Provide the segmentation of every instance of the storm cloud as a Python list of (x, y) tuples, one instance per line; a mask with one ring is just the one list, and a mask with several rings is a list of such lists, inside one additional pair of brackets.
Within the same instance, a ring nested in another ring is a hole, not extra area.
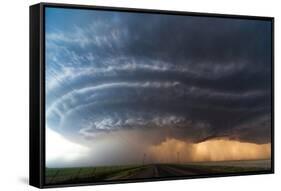
[(145, 135), (142, 139), (145, 144), (159, 144), (169, 138), (194, 143), (198, 143), (210, 139), (223, 137), (237, 141), (261, 144), (270, 143), (271, 139), (271, 25), (270, 21), (239, 19), (151, 14), (67, 9), (58, 11), (54, 8), (47, 8), (46, 15), (46, 119), (48, 127), (75, 142), (84, 142), (95, 141), (112, 133), (125, 132), (137, 132)]

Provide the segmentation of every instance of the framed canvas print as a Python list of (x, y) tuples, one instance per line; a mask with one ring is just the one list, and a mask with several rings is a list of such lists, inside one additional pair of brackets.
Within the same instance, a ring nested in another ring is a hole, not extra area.
[(150, 181), (274, 173), (274, 52), (273, 17), (244, 16), (168, 11), (73, 5), (41, 3), (30, 7), (30, 185), (42, 188), (66, 186)]

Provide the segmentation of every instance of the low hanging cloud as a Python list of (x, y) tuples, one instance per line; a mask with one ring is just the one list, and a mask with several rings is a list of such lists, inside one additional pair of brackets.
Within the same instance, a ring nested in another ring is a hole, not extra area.
[[(137, 152), (132, 154), (132, 162), (154, 145), (156, 148), (167, 140), (173, 140), (182, 141), (189, 144), (198, 144), (223, 137), (229, 140), (261, 145), (269, 144), (271, 140), (271, 28), (270, 22), (264, 21), (235, 19), (165, 15), (118, 12), (72, 10), (68, 9), (58, 13), (54, 8), (47, 8), (47, 15), (56, 16), (57, 20), (46, 18), (46, 122), (49, 128), (71, 141), (91, 147), (93, 152), (102, 140), (108, 140), (107, 147), (113, 147), (109, 143), (114, 142), (117, 151), (127, 148), (128, 152)], [(127, 146), (123, 144), (119, 137), (129, 136)], [(113, 152), (107, 156), (113, 159), (119, 154)], [(129, 144), (136, 145), (137, 149)], [(60, 24), (62, 17), (64, 22)]]

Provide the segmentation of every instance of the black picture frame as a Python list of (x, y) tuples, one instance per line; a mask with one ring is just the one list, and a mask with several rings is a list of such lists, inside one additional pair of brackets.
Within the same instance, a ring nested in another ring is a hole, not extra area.
[[(63, 187), (70, 186), (95, 185), (103, 184), (124, 183), (140, 182), (155, 181), (172, 180), (216, 177), (239, 176), (245, 175), (268, 174), (274, 173), (274, 17), (266, 17), (242, 15), (230, 15), (224, 14), (202, 13), (189, 12), (143, 9), (112, 7), (65, 4), (45, 3), (40, 3), (35, 5), (30, 6), (30, 87), (30, 114), (30, 128), (29, 141), (30, 145), (29, 150), (29, 184), (36, 187), (41, 188)], [(271, 22), (271, 51), (271, 76), (272, 80), (271, 95), (271, 115), (272, 113), (271, 122), (271, 169), (264, 171), (230, 173), (203, 175), (196, 175), (176, 177), (160, 178), (154, 178), (106, 181), (83, 183), (46, 185), (44, 180), (45, 178), (45, 7), (67, 8), (78, 9), (103, 10), (123, 12), (154, 13), (168, 15), (179, 15), (205, 17), (234, 18), (253, 20), (265, 20)]]

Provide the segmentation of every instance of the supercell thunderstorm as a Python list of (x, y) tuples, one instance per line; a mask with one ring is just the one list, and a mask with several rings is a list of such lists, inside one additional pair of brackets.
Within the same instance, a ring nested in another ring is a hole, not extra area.
[[(188, 144), (219, 138), (224, 138), (241, 142), (260, 144), (270, 143), (271, 125), (271, 64), (270, 24), (265, 21), (257, 21), (233, 19), (227, 20), (222, 18), (190, 17), (107, 12), (101, 11), (86, 11), (75, 18), (74, 10), (68, 10), (64, 25), (60, 25), (53, 21), (46, 19), (46, 120), (48, 128), (52, 129), (71, 141), (95, 147), (100, 142), (107, 139), (114, 140), (110, 147), (114, 147), (115, 151), (104, 152), (109, 162), (110, 158), (126, 160), (116, 154), (119, 148), (121, 154), (128, 152), (132, 155), (128, 162), (136, 160), (136, 156), (143, 153), (150, 146), (159, 145), (167, 140), (178, 140)], [(57, 14), (50, 9), (48, 14)], [(78, 20), (82, 22), (69, 22)]]

